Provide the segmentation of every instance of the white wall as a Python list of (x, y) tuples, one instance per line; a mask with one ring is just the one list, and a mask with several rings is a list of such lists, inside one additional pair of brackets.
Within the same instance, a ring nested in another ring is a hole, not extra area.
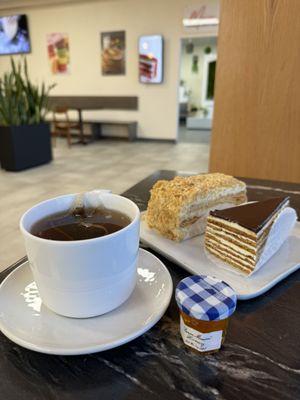
[[(22, 9), (17, 9), (18, 14), (23, 12), (28, 15), (32, 49), (32, 53), (27, 57), (31, 76), (34, 81), (56, 82), (57, 86), (51, 93), (57, 95), (134, 95), (139, 97), (139, 111), (101, 111), (97, 114), (107, 118), (136, 119), (139, 124), (139, 136), (150, 138), (175, 139), (177, 130), (177, 98), (179, 74), (180, 42), (181, 37), (195, 36), (195, 33), (186, 33), (182, 26), (182, 19), (186, 0), (130, 0), (122, 1), (117, 1), (76, 3), (72, 5)], [(164, 83), (160, 85), (143, 85), (138, 82), (138, 59), (137, 46), (138, 36), (147, 34), (163, 34), (165, 41), (165, 60)], [(126, 75), (109, 77), (100, 75), (100, 31), (125, 30), (127, 44)], [(46, 35), (53, 32), (65, 32), (69, 34), (70, 46), (71, 72), (68, 76), (51, 75), (47, 57), (46, 40)], [(4, 56), (0, 57), (0, 74), (9, 68), (9, 57)], [(202, 34), (210, 36), (215, 29), (207, 28)], [(202, 1), (189, 0), (189, 5), (194, 4), (199, 5)], [(207, 0), (206, 3), (212, 3), (218, 6), (219, 0)]]
[[(201, 101), (202, 90), (203, 80), (203, 72), (204, 50), (207, 46), (211, 48), (211, 54), (216, 54), (217, 52), (216, 39), (206, 38), (208, 39), (201, 39), (201, 44), (199, 39), (195, 41), (191, 40), (194, 42), (194, 49), (192, 54), (188, 54), (185, 47), (188, 42), (185, 40), (183, 41), (181, 61), (180, 76), (183, 81), (184, 79), (186, 90), (190, 91), (189, 102), (189, 106), (197, 106), (198, 108), (202, 106)], [(193, 56), (198, 55), (198, 72), (192, 72)]]

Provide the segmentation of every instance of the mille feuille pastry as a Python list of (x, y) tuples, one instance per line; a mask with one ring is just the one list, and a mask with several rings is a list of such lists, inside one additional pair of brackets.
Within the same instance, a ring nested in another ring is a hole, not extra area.
[(207, 216), (210, 210), (218, 208), (225, 208), (240, 204), (247, 201), (246, 192), (246, 184), (230, 176), (218, 173), (212, 173), (186, 177), (175, 177), (172, 181), (161, 180), (156, 183), (151, 190), (151, 196), (148, 205), (146, 217), (148, 226), (155, 229), (164, 236), (175, 241), (181, 241), (195, 236), (204, 233), (205, 229)]
[(207, 224), (205, 238), (205, 247), (210, 253), (234, 267), (239, 269), (249, 274), (254, 270), (264, 249), (271, 228), (274, 222), (279, 215), (289, 204), (289, 198), (279, 197), (253, 203), (249, 203), (224, 210), (216, 210), (211, 212), (207, 219)]

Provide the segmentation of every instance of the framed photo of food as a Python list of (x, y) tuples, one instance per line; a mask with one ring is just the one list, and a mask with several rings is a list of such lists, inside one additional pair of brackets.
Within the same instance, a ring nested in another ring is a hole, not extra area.
[(139, 39), (139, 81), (142, 83), (162, 83), (163, 79), (163, 37), (160, 35), (152, 35), (150, 36), (141, 36)]
[(52, 33), (47, 35), (47, 48), (48, 56), (51, 72), (56, 75), (62, 74), (66, 74), (70, 72), (70, 60), (69, 43), (69, 39), (68, 34), (64, 33)]
[(125, 31), (115, 31), (111, 32), (101, 32), (101, 67), (102, 75), (125, 75), (126, 53), (126, 38)]

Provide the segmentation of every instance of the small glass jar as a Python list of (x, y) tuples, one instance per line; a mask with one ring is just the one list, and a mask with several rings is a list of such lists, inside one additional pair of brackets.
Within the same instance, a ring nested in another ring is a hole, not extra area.
[(180, 281), (176, 289), (176, 299), (180, 312), (180, 330), (182, 338), (185, 344), (193, 349), (205, 355), (213, 353), (219, 350), (224, 342), (227, 330), (229, 318), (235, 310), (237, 299), (234, 290), (226, 283), (216, 278), (204, 275), (194, 275), (186, 278)]

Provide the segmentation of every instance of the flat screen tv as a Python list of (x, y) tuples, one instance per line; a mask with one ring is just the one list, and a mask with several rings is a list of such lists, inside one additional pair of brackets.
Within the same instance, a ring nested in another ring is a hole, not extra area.
[(4, 16), (0, 17), (0, 55), (18, 54), (27, 53), (31, 52), (30, 45), (29, 32), (28, 28), (27, 15), (11, 15), (9, 16)]
[(161, 35), (154, 35), (150, 36), (141, 36), (139, 39), (139, 78), (140, 82), (145, 83), (161, 83), (163, 79), (163, 39)]

